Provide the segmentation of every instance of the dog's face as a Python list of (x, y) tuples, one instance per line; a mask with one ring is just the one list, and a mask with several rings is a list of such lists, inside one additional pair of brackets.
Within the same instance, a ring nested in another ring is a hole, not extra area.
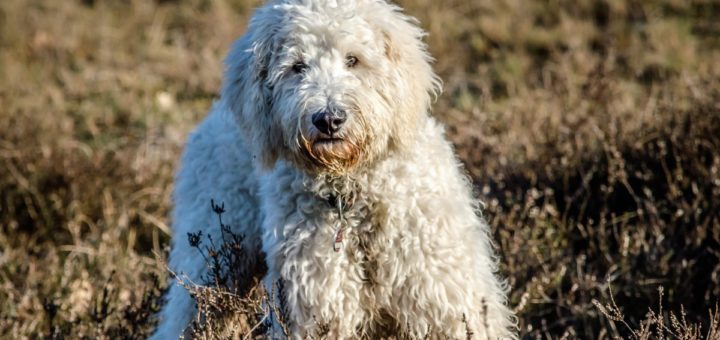
[(277, 159), (281, 158), (308, 172), (344, 173), (370, 163), (415, 138), (417, 122), (427, 114), (431, 96), (438, 88), (438, 81), (429, 64), (430, 59), (421, 40), (423, 32), (396, 7), (380, 0), (287, 0), (273, 2), (257, 10), (244, 37), (236, 43), (226, 61), (228, 66), (222, 97), (238, 119), (248, 146), (264, 167), (271, 167)]

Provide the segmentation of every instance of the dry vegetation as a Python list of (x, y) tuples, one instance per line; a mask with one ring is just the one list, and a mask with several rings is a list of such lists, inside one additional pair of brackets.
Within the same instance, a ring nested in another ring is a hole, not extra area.
[[(513, 288), (510, 301), (520, 316), (521, 333), (527, 337), (719, 338), (717, 303), (720, 293), (720, 61), (720, 2), (713, 0), (482, 0), (462, 1), (402, 0), (402, 4), (430, 33), (428, 41), (446, 90), (435, 106), (435, 114), (449, 125), (449, 133), (477, 186), (501, 254), (502, 271)], [(223, 56), (230, 42), (241, 34), (255, 2), (222, 0), (6, 0), (0, 1), (0, 338), (46, 337), (141, 338), (149, 333), (167, 275), (163, 262), (169, 240), (168, 218), (172, 177), (185, 135), (206, 112), (219, 87)], [(214, 305), (246, 311), (245, 328), (262, 314), (255, 296), (222, 295), (198, 292), (207, 318), (229, 314)], [(198, 335), (211, 334), (212, 319), (196, 329)]]

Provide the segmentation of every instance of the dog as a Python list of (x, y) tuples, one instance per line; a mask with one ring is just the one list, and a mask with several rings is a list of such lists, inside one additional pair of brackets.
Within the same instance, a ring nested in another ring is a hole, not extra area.
[[(508, 288), (497, 272), (497, 262), (487, 224), (481, 216), (479, 202), (441, 124), (429, 115), (431, 104), (442, 89), (416, 19), (404, 14), (401, 8), (383, 0), (273, 0), (256, 10), (244, 35), (234, 44), (225, 61), (226, 69), (220, 96), (207, 117), (189, 137), (174, 187), (173, 238), (168, 264), (171, 270), (198, 281), (207, 271), (205, 260), (187, 242), (186, 234), (200, 230), (218, 240), (222, 232), (207, 202), (224, 202), (227, 211), (223, 217), (236, 233), (245, 235), (244, 245), (250, 252), (248, 267), (265, 260), (268, 270), (263, 284), (281, 281), (291, 337), (301, 339), (316, 333), (319, 324), (325, 325), (327, 338), (372, 338), (388, 327), (409, 338), (465, 338), (469, 331), (481, 338), (517, 339), (516, 319), (506, 303)], [(184, 288), (176, 284), (170, 286), (154, 339), (172, 339), (182, 334), (195, 312), (194, 301)]]

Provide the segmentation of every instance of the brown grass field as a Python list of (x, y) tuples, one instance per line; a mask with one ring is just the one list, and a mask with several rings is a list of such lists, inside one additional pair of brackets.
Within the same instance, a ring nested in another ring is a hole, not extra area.
[[(448, 125), (448, 133), (474, 181), (501, 256), (501, 270), (512, 288), (510, 303), (517, 313), (523, 338), (652, 338), (719, 339), (720, 255), (720, 0), (401, 0), (407, 11), (420, 19), (445, 90), (434, 106), (434, 114)], [(173, 174), (187, 133), (206, 113), (220, 86), (223, 58), (230, 43), (242, 33), (256, 1), (227, 0), (1, 0), (0, 5), (0, 338), (144, 338), (151, 330), (168, 274), (164, 265), (170, 236), (168, 215)], [(225, 301), (211, 296), (222, 288), (197, 288), (199, 301), (213, 301), (197, 328), (198, 338), (218, 336), (211, 329), (224, 316), (245, 310), (249, 320), (257, 319), (253, 297)]]

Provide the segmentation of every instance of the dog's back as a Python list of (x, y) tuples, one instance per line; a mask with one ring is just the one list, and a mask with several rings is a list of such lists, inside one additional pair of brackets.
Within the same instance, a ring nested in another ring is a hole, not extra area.
[[(222, 240), (221, 230), (217, 217), (211, 207), (211, 200), (226, 207), (223, 220), (237, 235), (243, 235), (250, 254), (259, 254), (259, 215), (257, 191), (257, 178), (253, 173), (252, 157), (245, 149), (238, 135), (239, 131), (231, 116), (226, 112), (220, 104), (216, 104), (211, 112), (194, 132), (190, 134), (176, 179), (173, 198), (174, 204), (172, 224), (173, 228), (172, 247), (169, 259), (169, 269), (177, 275), (177, 279), (200, 284), (207, 267), (198, 249), (191, 247), (187, 234), (202, 232), (202, 239), (206, 241), (208, 236), (215, 240)], [(166, 297), (166, 303), (160, 315), (160, 323), (153, 339), (177, 339), (186, 327), (194, 314), (194, 303), (187, 290), (173, 279)], [(251, 255), (250, 261), (260, 260)]]

